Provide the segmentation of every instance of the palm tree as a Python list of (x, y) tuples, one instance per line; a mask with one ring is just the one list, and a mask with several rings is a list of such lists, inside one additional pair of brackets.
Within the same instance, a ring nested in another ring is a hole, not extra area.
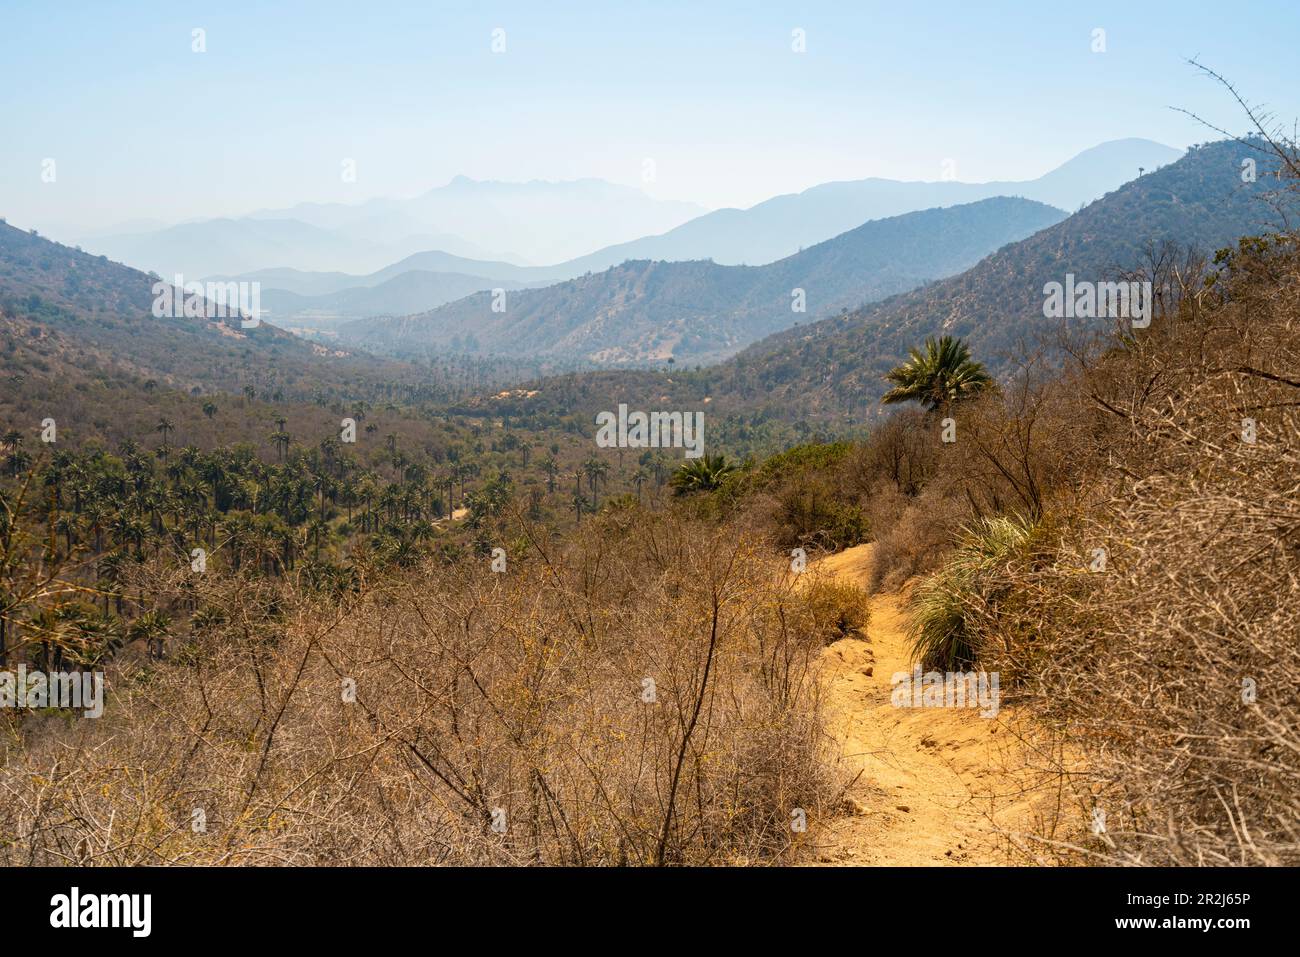
[(81, 522), (77, 516), (63, 513), (56, 518), (53, 526), (55, 533), (64, 535), (66, 544), (66, 554), (71, 557), (75, 541)]
[(593, 455), (583, 463), (581, 467), (588, 480), (588, 484), (591, 491), (594, 503), (598, 502), (598, 489), (600, 481), (604, 479), (609, 470), (609, 465)]
[(553, 453), (543, 460), (542, 465), (542, 469), (547, 476), (548, 488), (548, 492), (553, 494), (555, 490), (555, 480), (560, 470), (559, 464), (554, 455)]
[(313, 519), (308, 524), (308, 534), (313, 546), (313, 559), (319, 560), (321, 548), (323, 544), (327, 545), (331, 530), (327, 522), (320, 519)]
[(993, 385), (993, 381), (981, 364), (971, 359), (969, 349), (961, 340), (945, 335), (936, 341), (932, 336), (926, 339), (923, 351), (914, 348), (910, 350), (910, 360), (887, 373), (885, 378), (896, 385), (881, 398), (882, 404), (895, 404), (910, 401), (920, 401), (927, 410), (932, 411), (973, 395)]
[(150, 536), (150, 529), (148, 525), (137, 517), (120, 512), (115, 518), (112, 524), (112, 532), (116, 544), (124, 549), (128, 546), (134, 546), (137, 561), (143, 560), (143, 546)]
[(126, 577), (128, 558), (124, 551), (116, 551), (103, 556), (97, 564), (97, 584), (101, 591), (104, 603), (103, 615), (108, 616), (110, 598), (114, 601), (118, 614), (122, 613), (122, 594), (121, 587)]
[(166, 614), (155, 609), (143, 613), (128, 626), (125, 637), (128, 642), (140, 640), (145, 642), (148, 658), (162, 658), (166, 639), (169, 635), (170, 620)]
[[(12, 431), (6, 437), (6, 443), (10, 450), (6, 460), (9, 474), (15, 477), (25, 471), (32, 461), (32, 456), (21, 448), (22, 436)], [(17, 438), (11, 441), (11, 437), (17, 434)]]
[(675, 494), (683, 495), (704, 491), (712, 491), (720, 487), (723, 481), (728, 475), (736, 470), (735, 466), (727, 463), (723, 455), (706, 455), (685, 463), (674, 472), (671, 481)]
[[(278, 450), (280, 463), (284, 461), (286, 450), (290, 444), (291, 438), (289, 434), (280, 430), (275, 432), (270, 433), (268, 437), (270, 441)], [(282, 422), (285, 420), (281, 419), (277, 422)]]

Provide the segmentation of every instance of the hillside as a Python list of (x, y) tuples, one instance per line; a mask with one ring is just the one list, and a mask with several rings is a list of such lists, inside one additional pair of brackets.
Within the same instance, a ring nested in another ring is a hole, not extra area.
[[(491, 292), (479, 293), (419, 316), (352, 322), (340, 328), (342, 339), (367, 349), (397, 355), (433, 355), (468, 345), (469, 351), (512, 356), (556, 356), (610, 364), (641, 363), (666, 360), (697, 363), (717, 361), (772, 332), (909, 289), (968, 267), (988, 252), (1060, 221), (1063, 212), (1023, 199), (997, 198), (963, 206), (918, 212), (868, 223), (772, 264), (759, 267), (725, 266), (709, 261), (673, 262), (636, 261), (549, 287), (506, 295), (504, 312), (494, 312)], [(795, 290), (802, 290), (805, 312), (793, 309)]]
[(52, 383), (65, 382), (111, 370), (154, 381), (160, 386), (194, 394), (220, 392), (243, 395), (247, 390), (288, 401), (403, 399), (409, 401), (449, 400), (469, 389), (486, 388), (499, 382), (489, 362), (457, 370), (420, 368), (344, 349), (325, 348), (298, 338), (266, 322), (245, 330), (237, 320), (153, 317), (153, 278), (135, 269), (73, 249), (0, 222), (0, 315), (31, 328), (35, 337), (52, 336), (76, 352), (61, 360), (58, 352), (46, 358)]

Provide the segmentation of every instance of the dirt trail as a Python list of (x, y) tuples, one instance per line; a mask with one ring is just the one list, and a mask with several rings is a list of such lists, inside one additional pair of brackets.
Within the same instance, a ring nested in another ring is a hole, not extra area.
[[(996, 719), (981, 718), (979, 709), (897, 708), (891, 704), (891, 675), (912, 670), (903, 596), (879, 595), (873, 597), (866, 640), (848, 637), (831, 645), (824, 651), (823, 671), (829, 730), (840, 745), (844, 768), (857, 779), (847, 792), (844, 813), (811, 832), (812, 862), (839, 865), (979, 865), (1011, 863), (1011, 844), (997, 826), (1014, 830), (1027, 826), (1044, 792), (1030, 793), (1039, 776), (1026, 765), (1034, 763), (1031, 750), (1021, 737), (1014, 713), (1004, 702)], [(819, 572), (864, 586), (871, 546), (865, 544), (819, 561)]]

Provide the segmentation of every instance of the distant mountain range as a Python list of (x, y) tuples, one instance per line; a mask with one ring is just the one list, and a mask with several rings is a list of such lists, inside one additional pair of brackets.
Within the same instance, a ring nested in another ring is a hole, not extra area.
[[(429, 310), (465, 294), (466, 277), (480, 277), (476, 290), (560, 282), (636, 259), (675, 261), (710, 259), (721, 264), (766, 264), (873, 220), (924, 209), (967, 203), (998, 195), (1021, 196), (1071, 211), (1136, 176), (1177, 158), (1178, 151), (1147, 140), (1129, 139), (1100, 144), (1036, 180), (974, 184), (957, 182), (901, 182), (877, 178), (821, 185), (797, 194), (781, 195), (745, 210), (726, 209), (705, 213), (691, 204), (655, 200), (640, 191), (599, 180), (515, 183), (481, 182), (462, 177), (410, 200), (377, 199), (361, 204), (308, 204), (225, 219), (90, 235), (78, 239), (87, 250), (168, 276), (181, 272), (189, 278), (231, 277), (262, 280), (269, 307), (285, 322), (298, 316), (350, 318)], [(372, 295), (356, 292), (336, 298), (343, 290), (380, 286), (407, 270), (456, 274), (446, 281), (417, 276)], [(328, 297), (312, 302), (294, 297)]]
[(602, 269), (628, 259), (682, 260), (709, 258), (721, 264), (763, 264), (792, 254), (802, 248), (835, 236), (865, 222), (917, 210), (968, 203), (995, 196), (1016, 196), (1031, 199), (1071, 212), (1138, 176), (1140, 167), (1149, 172), (1178, 158), (1181, 152), (1148, 140), (1128, 139), (1105, 143), (1082, 152), (1066, 163), (1035, 180), (975, 184), (952, 181), (906, 182), (875, 178), (819, 185), (800, 193), (778, 196), (747, 209), (723, 209), (702, 215), (666, 233), (611, 247), (565, 264), (575, 273)]
[(511, 356), (548, 356), (606, 364), (643, 363), (668, 359), (696, 363), (718, 361), (770, 333), (884, 297), (965, 269), (993, 250), (1060, 221), (1066, 213), (1030, 200), (1001, 197), (944, 209), (927, 210), (870, 222), (771, 264), (757, 267), (720, 265), (710, 261), (670, 262), (635, 261), (544, 288), (506, 292), (502, 298), (483, 291), (423, 314), (401, 318), (359, 320), (339, 327), (342, 340), (370, 351), (417, 357), (447, 353), (476, 353)]
[(310, 272), (293, 269), (267, 269), (239, 275), (217, 276), (212, 279), (256, 281), (262, 286), (262, 305), (274, 322), (296, 328), (333, 329), (339, 321), (358, 317), (395, 316), (422, 312), (480, 291), (500, 288), (508, 290), (549, 284), (557, 278), (554, 270), (546, 267), (525, 267), (506, 262), (468, 259), (440, 251), (416, 253), (364, 277), (336, 272)]
[(523, 285), (571, 278), (566, 271), (557, 267), (530, 267), (499, 260), (493, 261), (469, 258), (435, 250), (415, 253), (363, 276), (342, 272), (317, 272), (288, 268), (270, 268), (239, 274), (214, 276), (210, 278), (235, 279), (261, 282), (264, 288), (278, 289), (306, 297), (336, 294), (345, 290), (378, 286), (409, 271), (416, 271), (493, 277), (493, 281), (506, 280)]
[(458, 177), (450, 183), (408, 200), (378, 199), (359, 204), (304, 204), (287, 209), (260, 211), (245, 217), (187, 223), (159, 229), (75, 237), (86, 250), (166, 275), (182, 272), (195, 279), (218, 274), (239, 274), (270, 267), (317, 271), (371, 272), (416, 252), (434, 249), (481, 260), (523, 261), (565, 259), (609, 244), (671, 228), (699, 214), (703, 208), (689, 203), (654, 199), (642, 191), (596, 179), (556, 182), (503, 183)]
[(372, 287), (349, 287), (334, 293), (306, 296), (276, 288), (264, 289), (261, 302), (268, 319), (294, 329), (329, 330), (338, 324), (337, 317), (362, 316), (398, 316), (426, 310), (429, 303), (445, 303), (460, 299), (483, 289), (517, 290), (524, 285), (513, 280), (493, 279), (456, 273), (409, 270)]
[[(825, 184), (800, 193), (776, 197), (747, 210), (727, 209), (705, 214), (666, 232), (611, 246), (551, 266), (526, 266), (507, 260), (486, 261), (473, 255), (455, 255), (447, 249), (420, 253), (366, 275), (281, 269), (250, 271), (235, 278), (260, 280), (271, 294), (264, 299), (280, 320), (366, 317), (425, 311), (454, 300), (465, 287), (464, 277), (483, 278), (474, 291), (539, 285), (567, 280), (632, 260), (684, 261), (706, 259), (723, 264), (764, 264), (793, 254), (802, 248), (841, 234), (869, 220), (925, 209), (973, 202), (994, 196), (1023, 196), (1070, 211), (1136, 176), (1177, 158), (1178, 151), (1147, 140), (1133, 139), (1108, 142), (1083, 153), (1037, 180), (975, 184), (955, 182), (901, 182), (881, 179)], [(295, 207), (275, 215), (301, 215), (320, 228), (338, 228), (352, 207), (332, 206)], [(399, 285), (400, 292), (386, 288), (369, 295), (359, 290), (384, 284), (406, 270), (454, 273), (453, 279), (443, 282), (416, 276)], [(343, 297), (333, 295), (346, 289), (356, 290)]]
[(79, 245), (93, 254), (102, 254), (145, 271), (153, 271), (170, 279), (176, 274), (183, 274), (188, 281), (205, 278), (214, 273), (242, 273), (272, 263), (330, 269), (372, 268), (431, 245), (459, 248), (472, 254), (476, 251), (452, 235), (429, 232), (419, 235), (405, 235), (383, 242), (360, 238), (344, 229), (328, 230), (294, 219), (216, 219), (136, 233), (104, 234), (80, 239)]
[[(497, 250), (494, 256), (521, 264), (559, 262), (629, 237), (668, 230), (705, 212), (695, 203), (655, 199), (641, 190), (595, 178), (561, 181), (499, 182), (457, 176), (449, 183), (407, 200), (377, 199), (357, 205), (333, 204), (303, 204), (288, 209), (257, 212), (248, 217), (255, 220), (293, 218), (324, 229), (345, 230), (364, 239), (377, 241), (436, 229), (459, 236), (470, 250)], [(421, 247), (481, 258), (492, 258), (480, 252), (469, 252), (443, 245), (432, 244)]]
[[(541, 411), (578, 415), (587, 399), (655, 402), (655, 408), (690, 408), (708, 398), (714, 414), (770, 415), (788, 420), (842, 417), (876, 407), (885, 372), (926, 336), (947, 332), (967, 339), (977, 358), (1003, 374), (1017, 345), (1053, 334), (1053, 321), (1043, 318), (1043, 285), (1073, 275), (1100, 282), (1141, 263), (1151, 245), (1169, 240), (1208, 252), (1277, 225), (1276, 211), (1260, 198), (1270, 190), (1269, 164), (1260, 161), (1257, 183), (1240, 179), (1245, 146), (1229, 140), (1193, 149), (1174, 163), (1131, 181), (1063, 220), (1060, 212), (1024, 199), (995, 199), (873, 221), (765, 267), (640, 261), (545, 288), (508, 290), (505, 317), (469, 313), (487, 298), (477, 294), (419, 319), (380, 324), (375, 347), (389, 347), (411, 333), (411, 355), (441, 354), (454, 336), (537, 361), (538, 373), (582, 367), (578, 360), (545, 359), (541, 351), (613, 360), (666, 354), (667, 335), (680, 365), (673, 373), (624, 370), (585, 372), (577, 379), (545, 379), (500, 399), (490, 383), (523, 381), (524, 360), (473, 358), (452, 368), (376, 357), (347, 344), (332, 348), (303, 341), (266, 323), (252, 330), (217, 320), (152, 318), (152, 280), (144, 273), (0, 223), (0, 351), (9, 405), (34, 422), (56, 393), (76, 402), (92, 426), (112, 394), (130, 395), (153, 382), (181, 393), (277, 396), (335, 408), (354, 399), (428, 401), (476, 389), (478, 408), (526, 416)], [(465, 261), (429, 253), (375, 272), (375, 287), (418, 272), (462, 271)], [(315, 295), (344, 294), (351, 277), (276, 271), (264, 274)], [(679, 368), (737, 348), (775, 329), (780, 330), (719, 364), (693, 373)], [(791, 290), (804, 288), (808, 312), (790, 312)], [(853, 309), (851, 298), (891, 297)], [(890, 297), (899, 284), (925, 284)], [(364, 340), (366, 322), (349, 331)], [(523, 268), (498, 260), (505, 272)]]

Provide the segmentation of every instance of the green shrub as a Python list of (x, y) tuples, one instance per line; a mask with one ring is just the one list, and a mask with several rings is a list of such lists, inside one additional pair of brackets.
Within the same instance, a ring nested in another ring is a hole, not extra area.
[(767, 459), (757, 471), (755, 483), (758, 487), (767, 487), (792, 477), (812, 472), (825, 472), (840, 464), (855, 449), (852, 443), (842, 442), (807, 444), (796, 446)]
[(823, 487), (823, 483), (815, 482), (803, 487), (786, 489), (779, 495), (774, 517), (776, 524), (775, 535), (778, 545), (785, 550), (796, 546), (836, 551), (862, 543), (868, 538), (868, 523), (859, 506), (836, 498), (834, 490)]

